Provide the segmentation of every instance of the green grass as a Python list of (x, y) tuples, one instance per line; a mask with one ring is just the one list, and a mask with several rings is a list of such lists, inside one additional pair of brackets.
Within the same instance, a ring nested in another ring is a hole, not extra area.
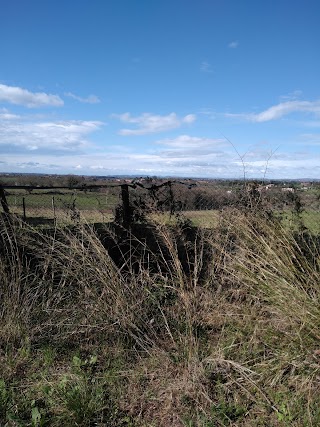
[(301, 213), (300, 218), (293, 212), (281, 212), (281, 218), (284, 225), (286, 227), (293, 230), (298, 230), (301, 226), (306, 228), (308, 230), (313, 234), (318, 235), (320, 234), (320, 211), (305, 210)]

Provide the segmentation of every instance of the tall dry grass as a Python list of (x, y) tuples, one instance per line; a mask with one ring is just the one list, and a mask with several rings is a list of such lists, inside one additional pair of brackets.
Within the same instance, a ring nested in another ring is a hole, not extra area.
[(211, 426), (233, 425), (242, 426), (271, 425), (316, 426), (320, 424), (319, 399), (319, 259), (319, 239), (308, 234), (294, 235), (275, 221), (257, 213), (230, 211), (222, 213), (214, 229), (192, 228), (186, 220), (170, 226), (151, 224), (147, 234), (133, 228), (130, 233), (107, 226), (99, 231), (87, 225), (41, 230), (16, 220), (1, 219), (0, 228), (1, 285), (0, 296), (0, 377), (0, 419), (4, 425), (64, 425)]

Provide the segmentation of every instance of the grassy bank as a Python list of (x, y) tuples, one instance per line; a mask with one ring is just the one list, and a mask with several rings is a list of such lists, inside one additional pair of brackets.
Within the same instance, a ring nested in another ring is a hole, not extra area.
[(172, 225), (158, 224), (133, 229), (131, 234), (110, 225), (96, 229), (86, 225), (42, 230), (3, 217), (0, 222), (0, 426), (153, 426), (320, 426), (320, 308), (319, 304), (320, 254), (319, 238), (305, 232), (300, 234), (260, 215), (233, 210), (221, 214), (210, 229), (190, 227), (190, 222), (181, 220)]

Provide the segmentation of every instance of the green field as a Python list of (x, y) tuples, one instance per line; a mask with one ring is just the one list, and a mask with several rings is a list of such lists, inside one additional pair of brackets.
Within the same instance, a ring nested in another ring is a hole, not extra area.
[[(281, 220), (281, 223), (287, 230), (298, 231), (305, 227), (310, 232), (315, 235), (320, 235), (320, 211), (310, 211), (303, 211), (299, 218), (294, 212), (288, 211), (276, 212), (275, 216)], [(193, 226), (210, 229), (218, 226), (221, 215), (221, 211), (217, 210), (202, 210), (200, 211), (186, 211), (181, 213), (181, 217), (190, 220)], [(177, 220), (175, 216), (171, 217), (169, 213), (160, 213), (151, 215), (151, 219), (162, 224), (176, 224)]]

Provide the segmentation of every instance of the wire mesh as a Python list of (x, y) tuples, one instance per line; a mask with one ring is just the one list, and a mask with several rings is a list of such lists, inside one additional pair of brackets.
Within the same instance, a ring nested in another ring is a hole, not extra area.
[(113, 220), (115, 207), (120, 201), (118, 188), (98, 188), (93, 191), (57, 189), (53, 188), (49, 190), (19, 190), (11, 189), (7, 190), (6, 198), (11, 212), (21, 217), (35, 222), (56, 221), (66, 223), (84, 220), (88, 222), (108, 222)]

